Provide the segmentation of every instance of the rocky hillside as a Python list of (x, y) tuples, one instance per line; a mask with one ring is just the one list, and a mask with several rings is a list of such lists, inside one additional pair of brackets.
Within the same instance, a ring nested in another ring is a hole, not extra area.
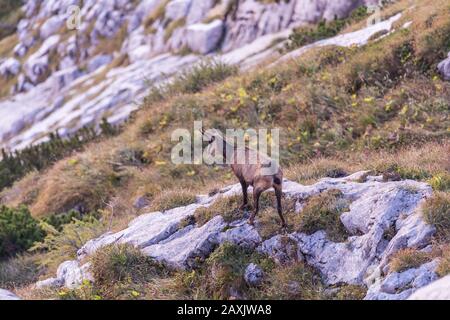
[[(18, 72), (2, 80), (14, 87), (27, 62), (53, 37), (55, 51), (41, 55), (50, 62), (40, 81), (30, 83), (24, 93), (6, 94), (0, 103), (8, 118), (21, 114), (17, 132), (4, 135), (4, 146), (21, 148), (59, 127), (61, 136), (86, 123), (108, 117), (112, 123), (131, 116), (119, 129), (104, 126), (105, 135), (66, 141), (57, 137), (22, 154), (3, 154), (0, 170), (1, 185), (9, 186), (0, 192), (0, 283), (0, 297), (28, 299), (405, 299), (443, 297), (450, 272), (450, 74), (450, 8), (447, 0), (398, 1), (384, 7), (375, 23), (367, 25), (368, 11), (356, 10), (349, 17), (308, 25), (302, 24), (347, 13), (361, 2), (339, 1), (232, 1), (223, 14), (216, 14), (222, 2), (212, 2), (199, 19), (191, 17), (196, 1), (124, 2), (123, 11), (113, 9), (106, 20), (98, 18), (82, 33), (88, 46), (79, 45), (72, 66), (84, 74), (53, 92), (60, 68), (59, 50), (72, 36), (64, 27), (40, 41), (19, 59), (12, 51), (6, 62), (19, 61)], [(272, 191), (262, 195), (260, 212), (253, 227), (246, 222), (249, 212), (240, 210), (241, 190), (228, 168), (171, 164), (172, 130), (188, 127), (196, 120), (202, 120), (207, 128), (282, 128), (280, 136), (281, 165), (284, 173), (283, 205), (288, 228), (281, 231)], [(64, 2), (48, 2), (48, 6), (36, 6), (26, 20), (35, 18)], [(149, 16), (133, 17), (142, 4), (159, 3)], [(220, 41), (210, 46), (212, 36), (203, 34), (221, 24)], [(184, 11), (183, 22), (165, 17), (175, 9)], [(118, 46), (103, 40), (114, 28)], [(89, 73), (89, 64), (108, 56), (99, 66)], [(46, 103), (57, 97), (64, 97), (57, 108)], [(215, 62), (202, 61), (202, 47)], [(83, 0), (83, 11), (97, 12)], [(272, 18), (290, 12), (288, 20)], [(141, 35), (133, 46), (130, 40), (134, 34)], [(25, 114), (36, 110), (30, 123)], [(134, 47), (143, 58), (133, 57)], [(3, 43), (13, 44), (12, 38), (5, 38)], [(143, 80), (147, 74), (153, 85)], [(177, 36), (182, 45), (175, 47)]]
[[(18, 24), (16, 33), (2, 41), (0, 55), (0, 83), (2, 88), (0, 94), (0, 117), (5, 120), (0, 130), (0, 146), (7, 148), (23, 148), (30, 144), (47, 139), (48, 133), (57, 131), (63, 136), (72, 133), (86, 125), (98, 124), (104, 116), (112, 123), (123, 122), (138, 105), (147, 92), (149, 82), (158, 83), (165, 80), (179, 70), (193, 65), (205, 55), (213, 57), (220, 56), (224, 61), (246, 67), (254, 65), (275, 52), (274, 46), (286, 39), (292, 28), (324, 19), (342, 18), (362, 4), (376, 2), (372, 0), (320, 1), (294, 0), (289, 1), (225, 0), (221, 1), (209, 0), (81, 1), (28, 0), (23, 7), (24, 17)], [(72, 5), (79, 6), (80, 26), (72, 31), (69, 25)]]
[[(289, 181), (284, 181), (285, 202), (293, 201), (294, 214), (299, 215), (299, 220), (293, 223), (309, 227), (308, 232), (278, 233), (275, 226), (269, 226), (261, 222), (252, 227), (246, 222), (247, 214), (229, 217), (227, 212), (220, 212), (216, 207), (218, 201), (228, 201), (233, 204), (228, 198), (241, 194), (240, 184), (230, 186), (221, 190), (214, 196), (198, 196), (197, 203), (161, 212), (146, 213), (131, 221), (127, 228), (116, 233), (108, 233), (87, 242), (77, 253), (78, 260), (64, 262), (58, 268), (57, 277), (36, 283), (37, 288), (66, 286), (69, 290), (81, 286), (84, 279), (95, 280), (89, 269), (90, 263), (80, 264), (104, 246), (120, 243), (127, 243), (138, 247), (146, 255), (174, 269), (190, 270), (206, 259), (217, 246), (227, 243), (265, 254), (281, 265), (304, 262), (319, 270), (324, 284), (317, 287), (317, 294), (330, 295), (339, 292), (341, 286), (351, 285), (368, 287), (365, 299), (405, 299), (418, 289), (437, 279), (436, 270), (439, 264), (438, 259), (431, 259), (419, 266), (397, 271), (389, 261), (399, 251), (414, 248), (418, 254), (432, 252), (431, 241), (436, 229), (423, 221), (419, 208), (423, 201), (431, 195), (431, 186), (413, 181), (383, 182), (383, 176), (369, 176), (367, 172), (359, 172), (347, 177), (336, 179), (324, 179), (312, 186), (305, 186)], [(337, 223), (342, 223), (343, 227), (334, 226), (336, 216), (308, 217), (308, 204), (314, 199), (325, 199), (335, 192), (338, 200), (322, 210), (337, 210), (342, 212)], [(245, 267), (245, 280), (249, 287), (260, 285), (264, 280), (264, 272), (258, 264), (250, 262)], [(197, 222), (205, 211), (199, 208), (209, 208), (215, 216), (202, 225)], [(244, 297), (245, 292), (239, 292), (242, 288), (229, 287), (228, 297), (238, 293), (238, 298)], [(321, 223), (325, 226), (326, 230), (317, 230)], [(270, 234), (263, 228), (273, 228)]]

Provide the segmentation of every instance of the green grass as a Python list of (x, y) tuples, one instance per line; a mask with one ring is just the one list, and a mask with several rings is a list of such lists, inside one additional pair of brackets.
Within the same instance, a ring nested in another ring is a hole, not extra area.
[(346, 27), (353, 23), (358, 22), (369, 16), (368, 15), (367, 8), (362, 6), (352, 12), (348, 18), (342, 19), (336, 19), (328, 22), (324, 21), (319, 22), (317, 25), (302, 27), (295, 29), (289, 37), (289, 41), (286, 45), (286, 50), (293, 50), (300, 47), (314, 42), (323, 39), (332, 37), (336, 35), (342, 30)]
[(146, 98), (148, 102), (160, 101), (163, 99), (173, 95), (185, 93), (196, 93), (214, 83), (222, 81), (232, 75), (236, 75), (238, 71), (237, 67), (228, 65), (222, 62), (211, 60), (205, 60), (187, 70), (179, 72), (171, 82), (165, 86), (150, 86), (150, 93)]
[(296, 227), (299, 231), (311, 234), (320, 230), (325, 230), (328, 238), (333, 241), (338, 242), (342, 242), (346, 240), (348, 236), (345, 228), (340, 220), (340, 214), (348, 209), (348, 202), (343, 197), (343, 193), (339, 190), (332, 189), (310, 198), (296, 219)]

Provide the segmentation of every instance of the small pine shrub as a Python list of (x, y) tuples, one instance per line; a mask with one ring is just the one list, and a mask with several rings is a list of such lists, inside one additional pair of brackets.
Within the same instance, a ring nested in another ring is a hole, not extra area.
[(34, 219), (27, 208), (23, 206), (17, 209), (13, 209), (3, 206), (0, 209), (0, 258), (9, 257), (19, 252), (27, 250), (36, 242), (42, 240), (45, 235), (37, 220)]
[(33, 252), (42, 252), (42, 256), (40, 260), (40, 264), (45, 267), (55, 271), (59, 264), (67, 260), (72, 260), (76, 258), (77, 252), (87, 241), (97, 237), (104, 233), (105, 229), (102, 223), (94, 218), (92, 217), (84, 221), (74, 219), (71, 223), (63, 225), (62, 230), (59, 231), (52, 226), (44, 222), (40, 224), (47, 234), (41, 242), (35, 244), (30, 250)]
[(74, 210), (65, 213), (59, 214), (53, 214), (46, 217), (42, 219), (45, 223), (47, 223), (55, 228), (59, 231), (62, 231), (63, 226), (72, 222), (75, 220), (90, 221), (93, 217), (97, 219), (100, 218), (99, 212), (95, 212), (87, 214), (79, 213), (81, 212)]

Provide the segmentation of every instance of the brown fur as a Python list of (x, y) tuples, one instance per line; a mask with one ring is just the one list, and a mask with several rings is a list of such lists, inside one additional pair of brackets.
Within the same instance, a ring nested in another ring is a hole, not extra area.
[[(271, 175), (265, 175), (261, 173), (265, 163), (266, 165), (272, 160), (254, 150), (247, 147), (245, 149), (245, 161), (237, 161), (238, 154), (238, 150), (236, 146), (232, 146), (222, 138), (224, 142), (223, 147), (223, 158), (226, 159), (230, 155), (226, 152), (227, 148), (234, 150), (233, 151), (234, 160), (230, 166), (234, 174), (238, 179), (242, 187), (243, 195), (243, 202), (241, 209), (248, 207), (248, 195), (247, 193), (249, 185), (253, 187), (253, 194), (254, 210), (251, 215), (248, 222), (252, 225), (254, 224), (254, 220), (259, 210), (259, 203), (260, 195), (265, 191), (273, 187), (274, 188), (277, 201), (277, 211), (281, 220), (282, 227), (287, 227), (282, 212), (282, 205), (281, 201), (282, 195), (282, 188), (283, 174), (281, 168), (277, 165), (275, 174)], [(257, 164), (251, 164), (249, 163), (252, 156), (257, 160)], [(209, 144), (213, 143), (216, 137), (212, 137), (209, 141)], [(206, 132), (202, 131), (203, 135)]]

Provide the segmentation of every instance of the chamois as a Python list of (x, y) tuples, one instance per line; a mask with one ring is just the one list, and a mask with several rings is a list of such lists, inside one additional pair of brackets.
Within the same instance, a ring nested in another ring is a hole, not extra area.
[[(261, 193), (273, 187), (275, 192), (277, 203), (277, 211), (281, 220), (282, 227), (285, 228), (286, 224), (282, 212), (282, 205), (281, 201), (282, 195), (282, 186), (283, 174), (281, 169), (277, 163), (266, 156), (255, 150), (245, 146), (245, 150), (239, 149), (237, 145), (231, 144), (215, 129), (212, 134), (210, 130), (206, 131), (202, 128), (201, 132), (208, 144), (207, 153), (212, 154), (219, 155), (224, 165), (229, 164), (234, 174), (238, 179), (242, 187), (243, 197), (243, 203), (240, 209), (243, 210), (248, 208), (248, 199), (247, 190), (249, 186), (253, 186), (253, 193), (254, 209), (248, 221), (250, 225), (254, 225), (254, 220), (259, 210), (259, 201)], [(267, 168), (271, 168), (270, 173), (265, 172)], [(250, 163), (249, 159), (255, 159), (254, 163)], [(241, 158), (245, 155), (244, 159)]]

